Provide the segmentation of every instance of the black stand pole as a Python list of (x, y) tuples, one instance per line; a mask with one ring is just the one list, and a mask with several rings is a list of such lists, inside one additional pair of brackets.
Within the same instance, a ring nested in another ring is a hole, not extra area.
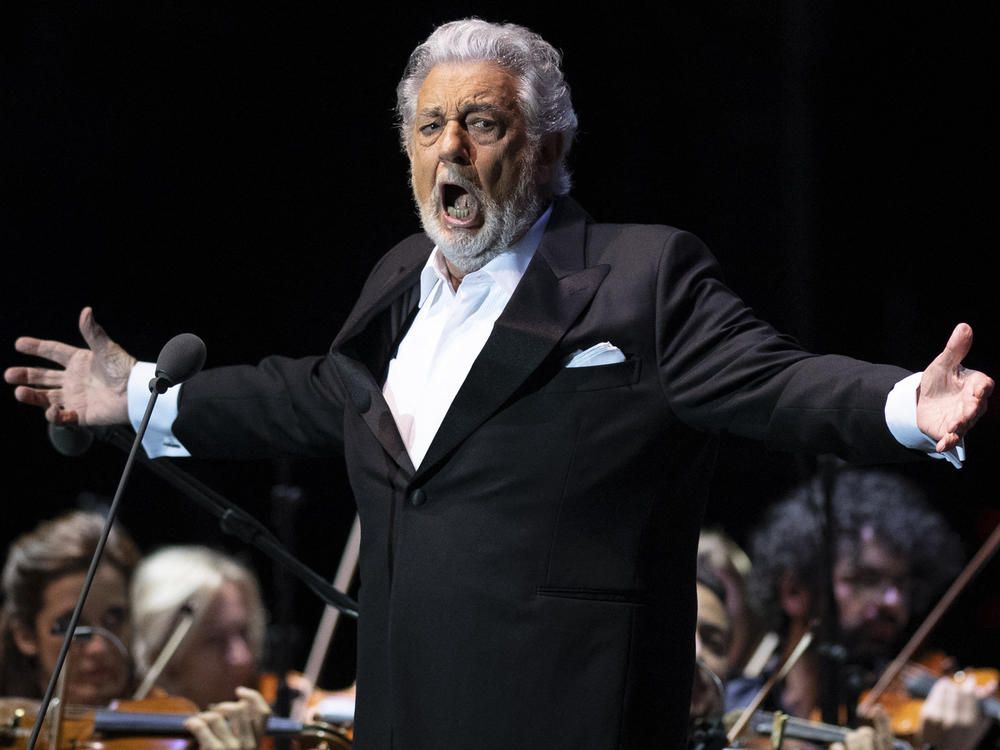
[(110, 505), (103, 529), (82, 586), (81, 591), (67, 627), (63, 642), (40, 706), (33, 728), (25, 750), (34, 750), (42, 725), (55, 691), (58, 680), (74, 638), (78, 623), (90, 589), (101, 561), (102, 555), (119, 508), (124, 489), (137, 456), (141, 441), (151, 416), (159, 392), (165, 391), (167, 386), (155, 385), (157, 379), (150, 382), (150, 395), (145, 412), (135, 437), (128, 449), (129, 454), (114, 497)]
[[(357, 618), (359, 610), (355, 601), (341, 592), (290, 553), (265, 526), (217, 492), (213, 490), (165, 459), (151, 459), (142, 452), (137, 459), (159, 476), (219, 519), (220, 527), (224, 532), (236, 537), (245, 543), (252, 544), (295, 575), (313, 591), (322, 601), (336, 608), (346, 615)], [(122, 428), (112, 428), (99, 437), (105, 441), (124, 449), (129, 442), (127, 431)]]

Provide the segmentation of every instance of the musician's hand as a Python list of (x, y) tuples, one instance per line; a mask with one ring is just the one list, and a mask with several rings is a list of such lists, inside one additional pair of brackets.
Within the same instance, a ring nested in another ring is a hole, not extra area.
[(986, 685), (977, 685), (976, 679), (966, 679), (960, 683), (949, 677), (943, 677), (935, 683), (921, 708), (919, 740), (936, 748), (946, 748), (950, 750), (971, 750), (976, 747), (989, 728), (991, 720), (983, 716), (979, 706), (979, 699), (993, 693), (997, 686), (995, 680)]
[(936, 452), (944, 452), (957, 446), (962, 437), (986, 410), (988, 399), (994, 385), (993, 380), (981, 372), (964, 368), (961, 363), (970, 350), (972, 342), (972, 328), (961, 322), (953, 331), (943, 352), (937, 356), (923, 372), (917, 396), (917, 426), (925, 434), (937, 441)]
[(830, 750), (892, 750), (894, 738), (891, 732), (889, 717), (880, 705), (875, 707), (873, 714), (873, 727), (866, 726), (849, 732), (843, 743), (837, 742), (830, 745)]
[(16, 400), (44, 408), (47, 421), (58, 425), (77, 423), (81, 425), (124, 424), (128, 422), (127, 387), (129, 376), (136, 360), (111, 339), (95, 319), (91, 307), (82, 309), (79, 320), (79, 328), (88, 348), (75, 347), (62, 342), (25, 337), (15, 340), (15, 350), (25, 354), (41, 357), (60, 365), (62, 369), (38, 367), (11, 367), (4, 372), (5, 381), (17, 386), (14, 393)]
[(271, 711), (266, 701), (260, 693), (250, 688), (239, 687), (236, 691), (238, 700), (215, 704), (208, 709), (188, 718), (185, 722), (185, 726), (195, 737), (201, 750), (257, 750), (265, 733)]

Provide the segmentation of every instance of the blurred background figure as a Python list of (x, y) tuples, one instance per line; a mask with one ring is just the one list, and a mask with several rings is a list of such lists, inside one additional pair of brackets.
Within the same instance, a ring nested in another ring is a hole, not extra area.
[(723, 710), (724, 682), (729, 671), (729, 656), (732, 634), (730, 615), (727, 609), (727, 593), (723, 583), (712, 570), (699, 563), (697, 573), (697, 621), (695, 635), (696, 672), (692, 691), (691, 712), (692, 717), (705, 717), (721, 715)]
[(139, 676), (145, 685), (150, 682), (170, 694), (182, 695), (204, 708), (213, 703), (230, 699), (238, 686), (257, 687), (264, 642), (267, 614), (262, 603), (258, 579), (249, 568), (235, 559), (208, 547), (191, 545), (165, 547), (145, 557), (136, 569), (131, 589), (134, 630), (133, 651)]
[[(53, 672), (68, 625), (105, 523), (100, 513), (75, 511), (41, 523), (36, 529), (17, 538), (9, 549), (2, 577), (4, 602), (0, 619), (0, 696), (41, 699)], [(130, 637), (128, 586), (141, 553), (126, 532), (117, 525), (112, 529), (77, 627), (89, 635), (75, 639), (64, 666), (65, 702), (78, 705), (101, 706), (129, 694), (133, 675), (126, 647)]]
[[(760, 609), (766, 625), (781, 635), (780, 649), (760, 677), (731, 679), (727, 687), (727, 708), (746, 706), (764, 682), (816, 622), (835, 623), (833, 630), (818, 628), (817, 642), (832, 633), (834, 652), (839, 654), (838, 702), (856, 704), (860, 692), (871, 687), (902, 646), (915, 624), (961, 569), (962, 549), (957, 537), (942, 516), (930, 507), (918, 485), (892, 472), (868, 468), (839, 468), (804, 482), (771, 508), (751, 536), (749, 548), (753, 565), (747, 588), (750, 604)], [(936, 746), (956, 749), (976, 746), (967, 742), (969, 735), (981, 736), (986, 727), (975, 714), (957, 709), (960, 703), (975, 699), (948, 678), (935, 688), (949, 695), (925, 702), (921, 721), (925, 734), (937, 737)], [(814, 643), (773, 691), (766, 705), (800, 717), (814, 716), (821, 706), (821, 650)], [(824, 533), (828, 507), (833, 524), (829, 538)], [(826, 560), (829, 541), (832, 560)], [(970, 733), (969, 722), (979, 725)]]
[[(732, 634), (729, 612), (728, 592), (722, 580), (700, 557), (697, 572), (697, 620), (695, 641), (696, 669), (692, 690), (689, 738), (688, 744), (689, 750), (720, 750), (731, 745), (726, 736), (729, 727), (737, 718), (736, 714), (724, 715), (725, 675), (730, 671), (729, 662)], [(887, 716), (882, 712), (873, 726), (845, 733), (844, 742), (850, 750), (890, 750), (892, 739)], [(815, 747), (807, 742), (795, 739), (796, 733), (789, 727), (788, 737), (781, 745), (788, 750), (802, 750)], [(742, 732), (736, 746), (743, 746), (747, 739), (754, 748), (767, 738), (755, 733), (752, 727)], [(844, 750), (845, 744), (835, 745), (831, 749)]]
[[(106, 523), (102, 513), (76, 510), (40, 523), (35, 529), (16, 538), (9, 549), (2, 576), (3, 606), (0, 616), (0, 696), (4, 710), (37, 708), (51, 680), (66, 632)], [(129, 648), (132, 634), (130, 611), (130, 585), (141, 557), (139, 549), (120, 525), (113, 524), (76, 627), (76, 635), (63, 667), (60, 690), (52, 697), (62, 697), (63, 705), (102, 708), (133, 697), (136, 680)], [(235, 685), (207, 710), (189, 716), (185, 724), (202, 750), (258, 750), (270, 709), (256, 690), (235, 691)], [(191, 682), (212, 682), (214, 664), (207, 660), (189, 663)], [(230, 622), (238, 619), (224, 594), (206, 613), (219, 613), (216, 622)], [(189, 698), (179, 691), (171, 695)]]
[(699, 570), (708, 569), (724, 588), (725, 594), (724, 601), (730, 625), (729, 647), (726, 660), (727, 672), (719, 676), (729, 679), (746, 671), (757, 675), (763, 667), (763, 663), (776, 647), (778, 637), (773, 633), (767, 633), (758, 613), (748, 605), (746, 588), (751, 569), (751, 560), (745, 552), (730, 536), (720, 529), (703, 529), (699, 537), (698, 550)]

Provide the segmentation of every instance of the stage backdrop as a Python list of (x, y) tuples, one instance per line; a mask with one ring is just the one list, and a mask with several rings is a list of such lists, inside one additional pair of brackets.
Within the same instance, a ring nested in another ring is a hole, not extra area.
[[(969, 364), (1000, 374), (996, 230), (998, 10), (994, 4), (877, 8), (818, 2), (712, 2), (615, 6), (605, 11), (547, 11), (535, 3), (443, 3), (433, 8), (316, 2), (264, 9), (236, 3), (49, 4), (5, 3), (0, 11), (2, 322), (0, 365), (19, 363), (12, 341), (20, 333), (75, 341), (80, 307), (91, 304), (111, 334), (139, 357), (154, 358), (165, 340), (182, 331), (198, 332), (208, 344), (208, 366), (255, 360), (271, 352), (302, 356), (326, 350), (367, 272), (386, 248), (418, 227), (394, 123), (394, 89), (410, 50), (439, 22), (472, 14), (529, 25), (561, 49), (578, 112), (581, 132), (570, 157), (577, 199), (599, 220), (670, 223), (698, 233), (719, 255), (731, 283), (758, 312), (811, 347), (920, 368), (941, 348), (955, 322), (969, 320), (978, 338)], [(234, 465), (187, 462), (185, 468), (279, 530), (292, 550), (332, 578), (354, 511), (340, 460)], [(98, 444), (85, 457), (66, 459), (49, 448), (39, 413), (0, 398), (4, 429), (3, 544), (44, 518), (79, 504), (101, 504), (113, 495), (125, 456), (113, 447)], [(126, 494), (121, 519), (144, 547), (195, 541), (222, 545), (257, 565), (276, 621), (284, 620), (279, 578), (268, 559), (221, 534), (212, 518), (139, 466)], [(764, 505), (814, 466), (809, 458), (768, 453), (755, 444), (726, 440), (708, 518), (742, 540)], [(941, 463), (906, 469), (925, 484), (974, 551), (997, 522), (998, 421), (994, 410), (969, 440), (970, 465), (959, 473)], [(941, 626), (941, 636), (959, 657), (1000, 663), (1000, 606), (992, 566)], [(295, 617), (280, 662), (301, 668), (320, 609), (311, 594), (295, 583), (287, 584)], [(339, 631), (325, 678), (329, 686), (348, 683), (354, 671), (350, 625)]]

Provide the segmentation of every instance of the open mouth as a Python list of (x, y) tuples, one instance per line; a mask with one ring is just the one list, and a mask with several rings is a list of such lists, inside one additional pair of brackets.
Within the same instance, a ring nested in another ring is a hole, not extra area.
[(441, 200), (447, 223), (458, 226), (470, 226), (477, 220), (479, 213), (479, 206), (473, 195), (466, 189), (454, 183), (441, 183)]

